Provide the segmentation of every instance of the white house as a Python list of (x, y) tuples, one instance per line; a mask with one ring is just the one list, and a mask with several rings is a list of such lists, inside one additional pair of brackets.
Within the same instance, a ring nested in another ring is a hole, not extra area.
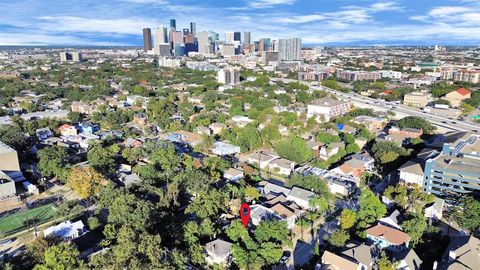
[(300, 188), (296, 187), (293, 187), (287, 197), (287, 200), (294, 201), (296, 204), (305, 209), (309, 209), (310, 208), (309, 203), (310, 198), (314, 196), (314, 193), (310, 191)]
[(244, 177), (244, 173), (243, 170), (241, 170), (234, 168), (229, 168), (224, 172), (223, 176), (226, 180), (234, 182), (238, 182), (240, 179)]
[(44, 236), (55, 235), (63, 239), (64, 240), (72, 240), (77, 238), (83, 235), (88, 232), (85, 227), (82, 221), (80, 220), (73, 223), (72, 222), (68, 220), (54, 226), (52, 226), (44, 230)]
[(415, 184), (421, 186), (423, 185), (424, 171), (422, 161), (418, 160), (409, 160), (403, 165), (398, 169), (400, 182), (402, 182), (408, 185), (412, 185)]
[(441, 220), (443, 216), (443, 208), (445, 203), (443, 199), (435, 197), (435, 199), (433, 203), (429, 205), (424, 209), (424, 214), (426, 218), (429, 218), (437, 220)]
[(289, 176), (292, 172), (294, 168), (295, 164), (295, 162), (283, 158), (279, 158), (274, 160), (269, 163), (269, 169), (274, 172), (279, 174)]
[(210, 242), (205, 245), (205, 251), (207, 255), (205, 258), (208, 264), (215, 264), (228, 265), (230, 261), (230, 259), (232, 243), (219, 239), (217, 239), (211, 242)]

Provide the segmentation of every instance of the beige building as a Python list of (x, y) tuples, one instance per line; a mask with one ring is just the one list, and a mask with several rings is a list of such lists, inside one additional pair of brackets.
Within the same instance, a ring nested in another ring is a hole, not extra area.
[(17, 152), (13, 149), (5, 144), (1, 142), (0, 143), (0, 170), (6, 172), (18, 172), (20, 171), (20, 167), (18, 159)]
[(446, 93), (445, 99), (448, 100), (453, 107), (459, 107), (462, 101), (471, 97), (471, 91), (468, 90), (464, 88), (460, 88), (458, 89), (447, 94)]
[(404, 104), (409, 106), (421, 108), (425, 107), (431, 100), (431, 94), (426, 92), (411, 92), (413, 93), (406, 94), (404, 97)]

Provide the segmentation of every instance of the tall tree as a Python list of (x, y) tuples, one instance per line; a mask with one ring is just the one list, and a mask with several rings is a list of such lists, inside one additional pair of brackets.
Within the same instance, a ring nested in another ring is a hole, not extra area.
[(106, 181), (101, 174), (95, 171), (92, 167), (88, 166), (77, 166), (73, 167), (68, 178), (68, 183), (79, 197), (84, 199), (89, 198), (94, 195), (100, 191), (100, 187), (106, 184)]
[[(378, 219), (384, 217), (387, 212), (386, 206), (382, 203), (378, 197), (369, 189), (366, 188), (361, 191), (360, 201), (359, 199), (360, 209), (358, 213), (358, 219), (365, 222), (365, 223), (370, 224), (374, 222)], [(365, 225), (367, 224), (362, 224)]]
[(349, 209), (343, 209), (339, 218), (341, 228), (344, 230), (346, 230), (354, 226), (357, 218), (357, 212)]
[(79, 251), (71, 243), (63, 242), (48, 248), (45, 252), (44, 264), (39, 264), (34, 267), (34, 270), (55, 270), (59, 269), (66, 270), (70, 270), (87, 269), (84, 264), (79, 258)]

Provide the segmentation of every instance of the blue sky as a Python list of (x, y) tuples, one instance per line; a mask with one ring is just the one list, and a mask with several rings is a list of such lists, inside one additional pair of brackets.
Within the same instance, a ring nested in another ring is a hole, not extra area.
[(0, 45), (130, 45), (139, 46), (143, 43), (141, 33), (143, 27), (157, 28), (161, 24), (167, 25), (170, 18), (177, 19), (177, 28), (186, 28), (191, 20), (197, 22), (197, 31), (206, 30), (217, 31), (222, 38), (225, 31), (251, 31), (253, 41), (262, 37), (283, 38), (299, 36), (304, 44), (341, 45), (480, 45), (480, 0), (298, 0), (103, 0), (1, 0), (0, 25)]

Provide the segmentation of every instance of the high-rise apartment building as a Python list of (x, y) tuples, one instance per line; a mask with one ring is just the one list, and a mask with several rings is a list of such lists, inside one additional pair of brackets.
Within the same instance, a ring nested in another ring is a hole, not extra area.
[(217, 81), (222, 84), (227, 85), (236, 85), (240, 83), (240, 70), (237, 68), (232, 67), (228, 67), (226, 68), (220, 69), (217, 73)]
[(244, 32), (244, 37), (243, 44), (246, 45), (250, 45), (251, 43), (251, 32), (247, 31)]
[(203, 31), (198, 33), (198, 50), (199, 54), (203, 54), (203, 55), (212, 53), (211, 52), (211, 44), (209, 36), (209, 32), (205, 31)]
[(236, 41), (241, 42), (241, 32), (235, 32), (233, 33), (234, 37), (233, 40)]
[(64, 62), (79, 62), (83, 61), (82, 56), (83, 55), (79, 52), (61, 52), (60, 55), (60, 60)]
[(175, 32), (176, 28), (176, 20), (174, 19), (170, 19), (170, 29), (173, 29)]
[(279, 61), (297, 61), (301, 59), (301, 39), (299, 38), (292, 38), (290, 39), (279, 39), (278, 46), (278, 57)]
[(149, 28), (144, 28), (143, 31), (144, 48), (144, 52), (146, 52), (152, 50), (152, 38), (151, 29)]
[(195, 38), (196, 36), (196, 23), (194, 22), (190, 22), (190, 33), (192, 33)]
[(234, 38), (234, 32), (226, 32), (225, 35), (225, 44), (233, 44)]
[(168, 44), (167, 31), (166, 27), (162, 26), (161, 26), (157, 29), (156, 30), (154, 36), (154, 48), (153, 46), (154, 54), (156, 55), (160, 55), (160, 47), (158, 47), (162, 44)]

